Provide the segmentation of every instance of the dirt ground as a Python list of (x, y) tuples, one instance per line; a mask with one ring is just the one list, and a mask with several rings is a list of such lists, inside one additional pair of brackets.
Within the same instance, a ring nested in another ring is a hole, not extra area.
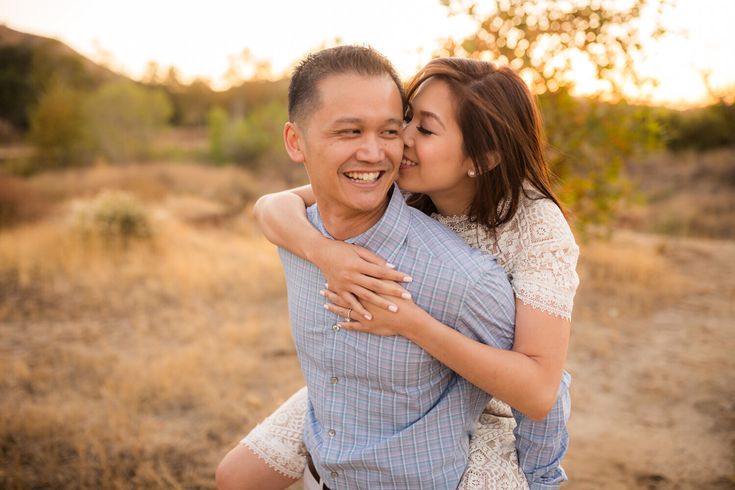
[[(566, 467), (570, 478), (569, 489), (604, 488), (661, 488), (714, 489), (735, 488), (735, 296), (735, 243), (692, 239), (677, 239), (628, 234), (613, 242), (613, 246), (656, 247), (684, 281), (675, 297), (643, 313), (611, 308), (606, 318), (595, 318), (586, 310), (588, 302), (594, 302), (596, 291), (583, 286), (579, 298), (582, 319), (574, 324), (568, 367), (573, 376), (573, 411), (570, 423), (571, 441)], [(663, 277), (661, 284), (651, 286), (664, 289), (668, 287)], [(617, 284), (616, 288), (627, 288), (627, 284)]]
[[(672, 265), (672, 273), (664, 272), (660, 286), (655, 278), (644, 282), (646, 288), (658, 288), (664, 292), (648, 291), (653, 298), (638, 298), (616, 293), (632, 286), (621, 280), (602, 288), (600, 281), (610, 279), (605, 272), (596, 277), (590, 271), (601, 264), (583, 258), (579, 267), (583, 282), (576, 301), (576, 312), (567, 368), (573, 376), (569, 451), (564, 463), (570, 481), (563, 487), (571, 490), (602, 489), (735, 489), (735, 309), (735, 243), (727, 241), (663, 237), (622, 231), (598, 253), (606, 254), (608, 262), (620, 259), (612, 250), (627, 250), (638, 258), (651, 253), (663, 258), (662, 266)], [(291, 490), (301, 489), (297, 483)]]
[[(168, 167), (113, 169), (50, 176), (30, 183), (23, 202), (50, 185), (72, 188), (63, 179), (74, 179), (83, 200), (111, 186), (143, 197), (140, 205), (150, 217), (155, 232), (152, 240), (115, 252), (78, 239), (59, 212), (0, 234), (0, 488), (214, 488), (214, 470), (218, 461), (242, 436), (303, 383), (288, 326), (283, 278), (275, 250), (247, 223), (222, 210), (254, 187), (248, 177), (225, 169), (179, 168), (171, 176)], [(568, 368), (572, 375), (571, 445), (565, 463), (571, 489), (735, 489), (735, 241), (667, 236), (620, 230), (609, 240), (583, 243), (579, 267), (581, 283), (576, 300)], [(211, 196), (222, 196), (225, 189), (233, 198), (214, 203)]]

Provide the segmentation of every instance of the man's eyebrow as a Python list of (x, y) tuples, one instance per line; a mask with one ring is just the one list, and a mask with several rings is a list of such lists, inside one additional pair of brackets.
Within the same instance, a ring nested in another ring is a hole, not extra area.
[(359, 118), (351, 117), (345, 117), (337, 119), (333, 122), (336, 124), (341, 124), (339, 123), (346, 124), (358, 124), (362, 122), (363, 121)]
[(446, 130), (446, 128), (441, 119), (434, 113), (427, 111), (423, 111), (423, 110), (418, 113), (422, 116), (431, 118), (435, 120), (440, 124), (442, 128)]
[[(362, 119), (354, 117), (344, 117), (338, 119), (334, 121), (334, 124), (360, 124), (364, 122)], [(386, 120), (386, 123), (390, 124), (403, 125), (403, 120), (399, 118), (390, 118)]]

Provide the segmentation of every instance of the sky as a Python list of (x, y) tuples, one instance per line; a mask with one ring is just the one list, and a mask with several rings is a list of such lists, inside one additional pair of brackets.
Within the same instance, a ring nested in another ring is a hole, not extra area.
[[(232, 58), (247, 48), (255, 59), (269, 61), (275, 75), (287, 73), (291, 65), (309, 51), (339, 39), (344, 43), (370, 44), (391, 59), (403, 77), (407, 77), (428, 60), (444, 38), (451, 37), (458, 39), (472, 32), (472, 24), (463, 18), (450, 17), (438, 0), (274, 0), (254, 1), (210, 0), (206, 2), (178, 0), (0, 0), (0, 22), (14, 29), (59, 39), (84, 55), (107, 64), (135, 78), (140, 78), (151, 60), (166, 68), (174, 64), (186, 81), (204, 76), (217, 88), (226, 88), (225, 74)], [(687, 31), (687, 39), (672, 35), (656, 45), (647, 44), (644, 71), (659, 78), (660, 84), (654, 93), (652, 102), (675, 106), (701, 105), (707, 93), (700, 73), (709, 72), (713, 87), (735, 86), (735, 30), (732, 26), (735, 15), (735, 0), (678, 0), (677, 8), (666, 13), (665, 22), (671, 31)]]

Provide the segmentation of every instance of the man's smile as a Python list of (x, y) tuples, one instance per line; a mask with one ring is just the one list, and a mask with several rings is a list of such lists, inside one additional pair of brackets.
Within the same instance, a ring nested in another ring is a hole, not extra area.
[(356, 183), (371, 183), (375, 182), (381, 178), (385, 173), (385, 171), (349, 171), (343, 173), (348, 179)]

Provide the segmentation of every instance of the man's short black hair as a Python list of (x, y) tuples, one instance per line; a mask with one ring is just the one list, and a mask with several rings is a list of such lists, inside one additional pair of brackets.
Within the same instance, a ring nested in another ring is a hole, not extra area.
[(311, 113), (320, 104), (318, 88), (318, 83), (329, 76), (338, 74), (355, 73), (361, 75), (377, 77), (387, 75), (395, 82), (405, 109), (405, 96), (401, 82), (393, 66), (388, 59), (371, 47), (366, 47), (349, 45), (330, 48), (310, 54), (301, 61), (295, 69), (290, 82), (288, 96), (288, 105), (289, 119), (292, 123)]

